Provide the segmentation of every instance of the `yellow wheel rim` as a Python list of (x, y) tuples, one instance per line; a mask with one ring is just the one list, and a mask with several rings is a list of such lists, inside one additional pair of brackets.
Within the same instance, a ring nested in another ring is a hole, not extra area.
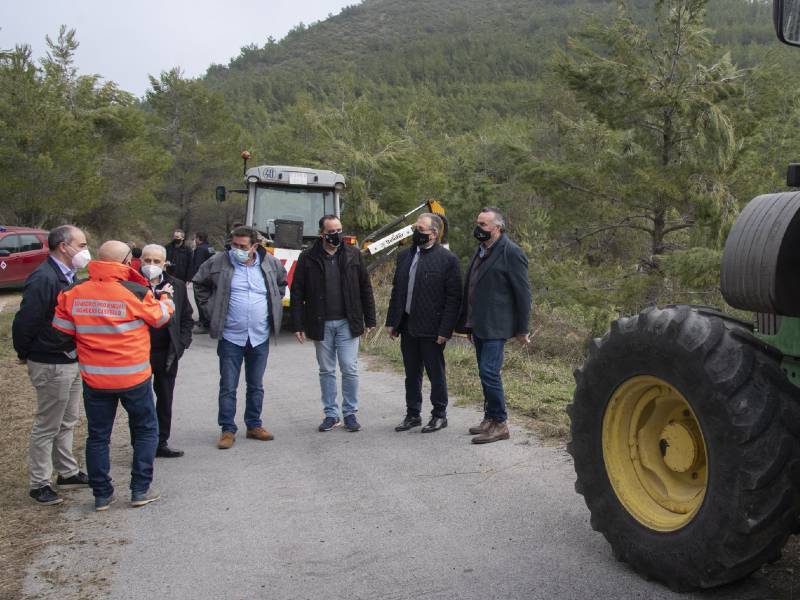
[(666, 532), (678, 530), (689, 523), (702, 505), (707, 485), (707, 457), (704, 439), (699, 423), (684, 396), (663, 380), (650, 376), (636, 376), (626, 381), (616, 389), (607, 407), (603, 422), (602, 437), (604, 461), (609, 478), (617, 497), (631, 515), (644, 526), (657, 531)]

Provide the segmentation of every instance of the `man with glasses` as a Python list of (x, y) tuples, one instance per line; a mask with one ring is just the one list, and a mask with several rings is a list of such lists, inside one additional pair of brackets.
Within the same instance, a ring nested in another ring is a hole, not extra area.
[(452, 335), (458, 316), (462, 298), (459, 259), (439, 243), (444, 228), (442, 219), (432, 212), (418, 216), (413, 235), (411, 248), (398, 253), (389, 307), (387, 311), (386, 326), (391, 337), (401, 336), (401, 349), (405, 371), (406, 416), (395, 428), (399, 433), (421, 425), (422, 389), (423, 368), (427, 372), (431, 387), (430, 399), (432, 406), (431, 418), (421, 433), (434, 432), (447, 427), (446, 413), (448, 402), (444, 350), (446, 342)]
[(85, 268), (91, 258), (84, 233), (75, 226), (63, 225), (52, 230), (48, 236), (49, 257), (26, 280), (20, 309), (15, 316), (12, 327), (13, 344), (20, 362), (27, 365), (29, 376), (37, 394), (37, 407), (30, 439), (29, 456), (30, 497), (40, 505), (60, 504), (63, 500), (52, 487), (53, 470), (57, 472), (56, 486), (60, 489), (88, 486), (88, 476), (80, 470), (72, 449), (74, 428), (79, 418), (79, 409), (81, 382), (74, 339), (58, 335), (51, 325), (59, 293), (74, 283), (77, 269)]
[(244, 419), (247, 430), (246, 438), (267, 441), (274, 439), (274, 435), (263, 427), (261, 416), (264, 396), (263, 380), (269, 349), (269, 340), (277, 338), (280, 331), (283, 311), (282, 302), (287, 282), (287, 273), (282, 264), (258, 244), (258, 232), (253, 228), (242, 226), (233, 230), (228, 252), (216, 254), (202, 264), (192, 281), (198, 306), (208, 314), (210, 337), (218, 340), (217, 353), (219, 358), (220, 376), (218, 423), (221, 428), (221, 434), (217, 444), (219, 449), (229, 449), (234, 445), (237, 428), (235, 421), (237, 398), (236, 393), (243, 361), (245, 366), (246, 392), (246, 405)]
[[(360, 336), (366, 331), (370, 331), (376, 326), (375, 305), (370, 278), (358, 247), (347, 245), (342, 237), (342, 223), (336, 215), (324, 215), (319, 222), (319, 239), (299, 256), (291, 288), (291, 306), (292, 328), (298, 341), (302, 343), (308, 338), (314, 341), (319, 369), (319, 376), (324, 419), (317, 429), (324, 433), (341, 424), (340, 413), (343, 417), (345, 428), (351, 432), (359, 431), (361, 426), (357, 419), (358, 405), (358, 352)], [(337, 358), (341, 375), (342, 400), (341, 413), (337, 400), (336, 370)]]

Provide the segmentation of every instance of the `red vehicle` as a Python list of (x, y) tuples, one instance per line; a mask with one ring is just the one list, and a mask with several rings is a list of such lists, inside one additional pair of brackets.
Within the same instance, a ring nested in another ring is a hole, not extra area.
[(0, 226), (0, 289), (22, 288), (28, 276), (47, 258), (49, 250), (47, 244), (48, 231), (22, 227), (8, 227)]

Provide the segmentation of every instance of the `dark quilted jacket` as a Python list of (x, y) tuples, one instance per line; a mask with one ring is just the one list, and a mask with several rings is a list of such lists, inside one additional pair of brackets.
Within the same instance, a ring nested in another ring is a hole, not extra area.
[[(418, 262), (412, 299), (411, 311), (407, 325), (409, 333), (416, 337), (438, 337), (450, 338), (459, 314), (462, 296), (461, 278), (459, 261), (453, 253), (439, 244), (435, 244), (431, 249), (422, 250)], [(386, 325), (397, 329), (405, 312), (410, 267), (413, 256), (412, 249), (400, 252), (397, 258), (390, 303), (387, 313)]]

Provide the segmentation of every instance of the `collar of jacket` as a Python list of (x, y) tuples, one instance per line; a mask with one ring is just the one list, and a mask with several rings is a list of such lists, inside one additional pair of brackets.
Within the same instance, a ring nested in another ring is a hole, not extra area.
[(88, 264), (88, 271), (90, 280), (97, 281), (130, 281), (144, 286), (149, 288), (149, 281), (137, 271), (129, 266), (116, 262), (93, 260)]
[[(309, 257), (314, 258), (321, 265), (324, 257), (327, 253), (323, 246), (323, 241), (319, 237), (308, 251)], [(353, 253), (347, 249), (349, 248), (354, 248), (342, 243), (337, 251), (344, 262), (348, 262), (352, 259)]]

